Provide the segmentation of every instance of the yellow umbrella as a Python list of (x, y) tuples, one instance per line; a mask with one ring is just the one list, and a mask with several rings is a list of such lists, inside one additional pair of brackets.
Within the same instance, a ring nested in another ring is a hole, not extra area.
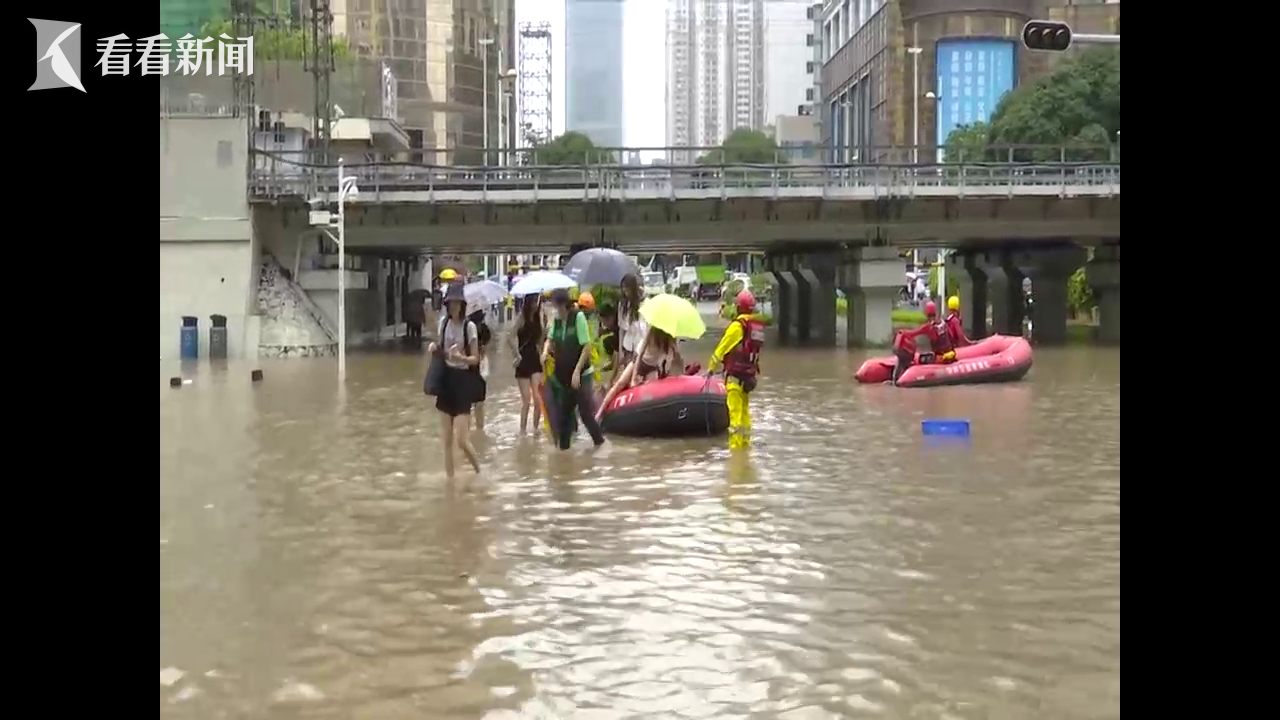
[(640, 306), (639, 313), (651, 327), (659, 329), (677, 338), (698, 339), (706, 332), (706, 325), (696, 307), (686, 299), (670, 294), (662, 293), (647, 299)]

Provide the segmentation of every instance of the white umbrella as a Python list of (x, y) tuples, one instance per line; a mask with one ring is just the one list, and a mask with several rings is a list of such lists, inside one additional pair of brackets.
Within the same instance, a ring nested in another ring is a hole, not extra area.
[(576, 285), (575, 281), (560, 272), (550, 271), (536, 271), (528, 274), (511, 288), (511, 294), (518, 296), (540, 294), (547, 291), (572, 288)]
[(497, 304), (503, 302), (510, 294), (502, 285), (488, 280), (484, 280), (465, 285), (463, 289), (465, 299), (469, 305), (480, 306), (485, 306)]

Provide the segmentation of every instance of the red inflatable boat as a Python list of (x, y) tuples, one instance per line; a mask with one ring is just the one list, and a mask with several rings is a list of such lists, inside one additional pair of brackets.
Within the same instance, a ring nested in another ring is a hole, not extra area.
[[(899, 387), (925, 387), (968, 384), (1010, 382), (1022, 379), (1032, 366), (1032, 350), (1025, 338), (1012, 336), (994, 335), (973, 344), (958, 348), (956, 361), (948, 364), (920, 364), (921, 354), (916, 354), (916, 362), (904, 372), (898, 382)], [(854, 376), (859, 382), (866, 384), (884, 383), (892, 379), (896, 358), (891, 356), (867, 359)], [(925, 354), (925, 360), (933, 354)]]
[(726, 432), (728, 427), (727, 393), (723, 380), (717, 377), (708, 378), (702, 375), (682, 375), (649, 382), (621, 392), (611, 401), (602, 414), (602, 429), (607, 433), (629, 436), (668, 436), (713, 435)]

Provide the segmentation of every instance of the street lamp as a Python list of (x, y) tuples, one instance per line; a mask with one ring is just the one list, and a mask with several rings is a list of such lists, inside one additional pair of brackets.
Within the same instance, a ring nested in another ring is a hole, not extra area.
[(483, 165), (487, 166), (489, 158), (489, 136), (488, 107), (489, 87), (488, 48), (496, 41), (492, 38), (485, 37), (478, 40), (478, 44), (482, 47), (482, 73), (483, 77), (482, 84), (482, 104), (484, 160)]
[[(345, 205), (351, 199), (357, 196), (359, 191), (356, 182), (356, 177), (345, 175), (343, 160), (338, 158), (338, 192), (337, 237), (329, 229), (333, 224), (330, 211), (313, 209), (310, 215), (310, 225), (319, 227), (322, 232), (337, 244), (338, 250), (338, 329), (338, 376), (340, 385), (345, 381), (346, 371), (346, 324), (345, 229)], [(314, 208), (319, 201), (311, 201)]]
[(919, 165), (919, 157), (918, 153), (920, 142), (920, 119), (919, 114), (920, 102), (920, 73), (919, 60), (924, 48), (916, 47), (907, 47), (907, 52), (911, 55), (913, 68), (913, 141), (912, 164)]
[(498, 122), (500, 158), (500, 165), (510, 165), (510, 157), (511, 145), (509, 136), (511, 121), (511, 104), (514, 99), (514, 91), (506, 89), (508, 83), (514, 84), (518, 76), (518, 71), (514, 68), (509, 68), (504, 72), (500, 72), (498, 76), (501, 104), (499, 110)]
[[(942, 97), (933, 91), (924, 92), (924, 97), (934, 102), (935, 136), (938, 122), (938, 114), (941, 110), (940, 104)], [(940, 164), (943, 160), (943, 149), (940, 142), (937, 144), (935, 156), (935, 162)]]

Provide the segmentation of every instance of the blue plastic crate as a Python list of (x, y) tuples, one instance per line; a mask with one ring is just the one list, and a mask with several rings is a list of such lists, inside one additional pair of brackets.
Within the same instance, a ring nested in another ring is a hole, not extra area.
[(970, 437), (970, 422), (966, 419), (926, 419), (921, 421), (921, 428), (923, 436), (966, 437)]

